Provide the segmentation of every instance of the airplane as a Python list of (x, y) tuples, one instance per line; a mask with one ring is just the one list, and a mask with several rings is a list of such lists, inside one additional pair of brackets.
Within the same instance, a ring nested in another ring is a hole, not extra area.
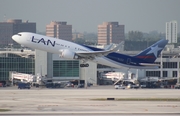
[(157, 42), (138, 54), (134, 56), (131, 56), (115, 52), (119, 49), (120, 45), (121, 47), (121, 43), (115, 48), (110, 50), (102, 49), (85, 45), (82, 45), (68, 41), (60, 39), (49, 37), (42, 35), (34, 33), (28, 32), (20, 32), (20, 33), (13, 35), (12, 38), (13, 40), (22, 45), (30, 48), (37, 49), (56, 54), (59, 54), (60, 59), (61, 58), (75, 60), (81, 60), (84, 62), (79, 66), (82, 67), (88, 67), (89, 65), (86, 61), (91, 61), (95, 62), (99, 64), (106, 65), (112, 67), (118, 68), (122, 68), (122, 67), (130, 69), (130, 68), (141, 69), (149, 69), (158, 68), (159, 64), (154, 63), (157, 58), (160, 54), (161, 52), (168, 42), (168, 40), (162, 39)]

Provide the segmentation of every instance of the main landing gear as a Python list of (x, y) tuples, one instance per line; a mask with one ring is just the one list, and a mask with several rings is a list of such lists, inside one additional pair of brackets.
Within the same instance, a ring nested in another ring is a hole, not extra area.
[(80, 67), (89, 67), (89, 64), (80, 64)]

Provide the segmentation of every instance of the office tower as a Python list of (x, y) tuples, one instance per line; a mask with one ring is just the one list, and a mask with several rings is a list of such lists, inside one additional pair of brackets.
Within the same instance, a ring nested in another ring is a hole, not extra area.
[(12, 35), (16, 34), (20, 32), (32, 32), (36, 33), (36, 23), (32, 22), (27, 22), (29, 21), (22, 22), (22, 20), (20, 19), (10, 19), (5, 22), (0, 22), (0, 47), (9, 47), (10, 44), (12, 47), (12, 44), (15, 48), (15, 46), (19, 46), (19, 44), (18, 44), (14, 41), (12, 39)]
[(169, 40), (168, 43), (177, 43), (177, 21), (173, 20), (175, 21), (166, 22), (166, 39)]
[(124, 41), (125, 37), (124, 25), (119, 25), (118, 22), (103, 22), (103, 24), (99, 25), (98, 26), (98, 44), (105, 45), (109, 45), (107, 44), (114, 43), (118, 44), (122, 41)]
[(47, 36), (56, 38), (63, 39), (68, 41), (72, 41), (72, 25), (67, 25), (67, 22), (59, 22), (53, 21), (48, 25), (46, 25), (46, 34)]

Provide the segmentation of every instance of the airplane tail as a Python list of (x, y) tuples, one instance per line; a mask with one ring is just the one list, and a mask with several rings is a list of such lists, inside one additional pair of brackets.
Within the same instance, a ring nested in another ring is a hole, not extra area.
[(161, 52), (164, 48), (168, 42), (168, 40), (162, 39), (160, 40), (154, 44), (147, 48), (146, 49), (135, 56), (133, 57), (139, 58), (144, 60), (144, 63), (154, 63), (154, 62), (160, 54)]

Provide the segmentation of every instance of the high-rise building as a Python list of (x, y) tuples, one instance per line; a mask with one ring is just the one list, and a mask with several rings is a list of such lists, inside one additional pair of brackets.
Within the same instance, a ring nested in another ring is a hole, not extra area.
[(32, 22), (27, 22), (29, 21), (22, 22), (22, 20), (20, 19), (10, 19), (5, 22), (0, 22), (0, 47), (7, 47), (9, 45), (14, 45), (12, 46), (20, 45), (18, 44), (14, 41), (12, 39), (12, 35), (16, 34), (20, 32), (32, 32), (36, 33), (36, 23)]
[(103, 22), (103, 24), (102, 25), (98, 25), (98, 44), (105, 45), (107, 45), (111, 43), (121, 43), (119, 42), (124, 41), (125, 37), (124, 25), (119, 25), (118, 22)]
[(169, 40), (168, 43), (177, 43), (177, 21), (173, 20), (174, 21), (166, 22), (166, 39)]
[(67, 22), (59, 22), (53, 21), (48, 25), (46, 25), (46, 36), (57, 38), (62, 39), (69, 41), (72, 41), (72, 25), (67, 25)]

